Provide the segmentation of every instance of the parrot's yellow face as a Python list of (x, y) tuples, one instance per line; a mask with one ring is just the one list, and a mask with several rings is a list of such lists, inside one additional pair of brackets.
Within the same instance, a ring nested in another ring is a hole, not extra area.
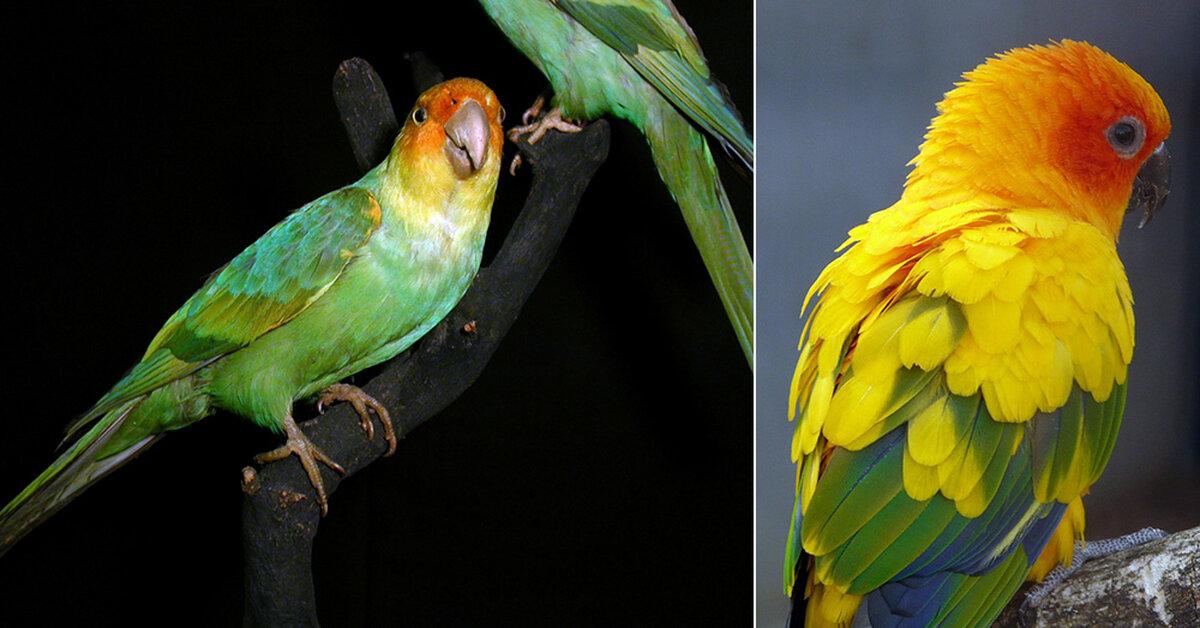
[[(1103, 227), (1115, 237), (1127, 206), (1141, 205), (1150, 216), (1166, 195), (1166, 152), (1163, 143), (1170, 132), (1170, 119), (1161, 98), (1147, 82), (1126, 65), (1088, 43), (1065, 41), (1051, 45), (1022, 48), (997, 56), (964, 75), (964, 80), (944, 98), (908, 179), (906, 195), (944, 187), (950, 182), (986, 192), (1021, 206), (1054, 208)], [(1138, 190), (1133, 186), (1145, 164)]]
[(474, 79), (456, 78), (439, 84), (422, 93), (409, 113), (396, 146), (401, 161), (420, 165), (424, 175), (437, 179), (450, 178), (466, 182), (484, 173), (483, 179), (493, 178), (498, 172), (504, 136), (501, 125), (504, 115), (504, 110), (495, 94), (483, 83)]

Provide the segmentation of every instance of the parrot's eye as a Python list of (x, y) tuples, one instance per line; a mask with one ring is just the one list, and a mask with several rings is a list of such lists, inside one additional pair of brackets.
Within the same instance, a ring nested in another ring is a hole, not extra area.
[(1124, 116), (1106, 130), (1106, 136), (1110, 145), (1119, 157), (1127, 159), (1138, 153), (1145, 140), (1145, 129), (1140, 120), (1131, 116)]
[(498, 122), (503, 123), (505, 119), (506, 115), (506, 111), (503, 106), (500, 106), (499, 111), (499, 113)]
[(418, 107), (412, 113), (412, 119), (417, 125), (421, 124), (425, 122), (427, 118), (427, 113), (424, 108)]

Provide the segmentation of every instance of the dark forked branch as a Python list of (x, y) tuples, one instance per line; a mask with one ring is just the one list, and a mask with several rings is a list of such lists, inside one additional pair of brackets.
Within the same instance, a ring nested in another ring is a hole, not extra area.
[[(608, 125), (601, 120), (575, 135), (551, 134), (536, 145), (520, 144), (517, 148), (532, 167), (533, 178), (529, 197), (491, 265), (481, 270), (466, 295), (450, 315), (417, 344), (393, 360), (363, 389), (389, 408), (398, 437), (402, 437), (446, 407), (474, 382), (507, 332), (553, 258), (589, 180), (608, 154)], [(248, 467), (244, 473), (243, 533), (245, 556), (245, 624), (250, 626), (317, 625), (311, 564), (312, 546), (320, 521), (312, 489), (295, 457), (266, 465), (257, 473)], [(382, 81), (364, 60), (352, 59), (342, 63), (334, 77), (334, 92), (358, 162), (365, 169), (383, 158), (399, 127)], [(381, 457), (387, 447), (382, 437), (366, 441), (352, 408), (343, 403), (301, 426), (310, 439), (346, 468), (347, 478)], [(322, 467), (326, 491), (332, 496), (343, 478)], [(416, 59), (418, 88), (423, 88), (430, 64)]]

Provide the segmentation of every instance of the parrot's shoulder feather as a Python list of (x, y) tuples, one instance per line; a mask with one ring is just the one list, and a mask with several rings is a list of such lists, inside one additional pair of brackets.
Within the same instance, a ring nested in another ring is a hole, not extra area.
[(670, 2), (599, 0), (554, 0), (557, 5), (604, 43), (621, 53), (626, 60), (668, 100), (707, 132), (713, 134), (747, 166), (752, 169), (754, 161), (753, 143), (723, 85), (712, 76), (697, 39), (684, 19)]
[(211, 277), (167, 322), (147, 349), (146, 356), (164, 348), (186, 362), (203, 362), (245, 345), (272, 329), (285, 324), (307, 308), (335, 282), (380, 225), (382, 214), (378, 201), (366, 190), (349, 186), (328, 194), (306, 205), (272, 228)]

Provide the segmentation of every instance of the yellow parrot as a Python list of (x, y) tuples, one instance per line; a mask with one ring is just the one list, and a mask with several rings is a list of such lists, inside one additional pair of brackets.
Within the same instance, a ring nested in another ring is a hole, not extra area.
[(802, 333), (788, 408), (796, 422), (791, 453), (797, 467), (796, 498), (786, 557), (786, 589), (804, 609), (808, 626), (847, 625), (861, 610), (874, 626), (988, 625), (1027, 577), (1040, 578), (1056, 562), (1069, 562), (1072, 542), (1083, 530), (1082, 494), (1099, 478), (1112, 451), (1124, 409), (1127, 370), (1134, 348), (1133, 298), (1115, 246), (1127, 208), (1141, 207), (1149, 218), (1166, 197), (1168, 112), (1153, 88), (1126, 65), (1086, 42), (1063, 41), (1004, 52), (974, 69), (943, 99), (910, 171), (900, 200), (851, 230), (841, 254), (817, 278), (804, 304), (815, 303)]

